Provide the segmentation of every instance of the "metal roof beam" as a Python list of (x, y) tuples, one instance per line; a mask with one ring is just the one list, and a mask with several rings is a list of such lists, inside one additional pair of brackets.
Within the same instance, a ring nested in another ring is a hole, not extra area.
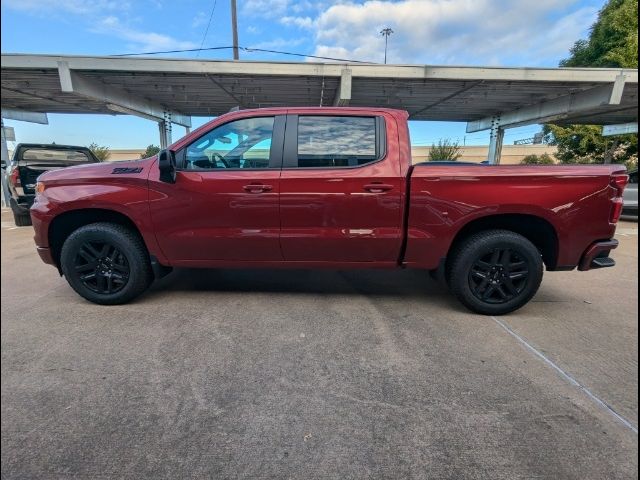
[(490, 129), (498, 116), (501, 128), (510, 128), (535, 123), (542, 123), (551, 122), (589, 111), (604, 106), (620, 104), (626, 78), (624, 74), (619, 74), (613, 83), (570, 94), (512, 111), (501, 113), (493, 117), (488, 117), (467, 123), (466, 133), (470, 133)]
[(333, 103), (334, 106), (348, 106), (351, 99), (352, 87), (352, 70), (344, 68), (346, 69), (342, 69), (341, 74), (340, 83), (337, 90)]
[(351, 69), (353, 77), (409, 79), (476, 80), (603, 83), (613, 82), (616, 76), (622, 72), (626, 75), (628, 82), (638, 83), (638, 69), (586, 68), (521, 68), (499, 67), (467, 67), (416, 65), (395, 65), (303, 62), (304, 63), (171, 59), (148, 58), (68, 56), (52, 55), (1, 54), (2, 69), (57, 69), (58, 62), (63, 61), (68, 63), (70, 69), (75, 70), (98, 71), (154, 72), (189, 74), (250, 75), (301, 76), (328, 76), (339, 77), (343, 68)]
[[(106, 103), (108, 108), (116, 112), (126, 113), (157, 121), (164, 121), (165, 115), (170, 109), (148, 99), (133, 95), (125, 90), (114, 87), (80, 74), (70, 68), (68, 63), (60, 60), (58, 67), (61, 88), (63, 92), (75, 93), (92, 99), (101, 101)], [(191, 117), (171, 110), (171, 122), (187, 127), (191, 127)]]
[(610, 125), (603, 126), (602, 136), (606, 136), (622, 135), (627, 134), (638, 133), (638, 122), (631, 122), (629, 123)]
[(48, 124), (48, 118), (46, 113), (32, 112), (23, 110), (6, 108), (2, 108), (1, 111), (2, 118), (40, 124)]

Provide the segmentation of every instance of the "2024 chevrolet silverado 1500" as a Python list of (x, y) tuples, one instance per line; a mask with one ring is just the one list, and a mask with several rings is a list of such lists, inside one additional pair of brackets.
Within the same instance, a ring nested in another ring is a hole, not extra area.
[(546, 265), (546, 270), (586, 270), (615, 265), (608, 253), (618, 245), (613, 237), (622, 206), (622, 194), (628, 179), (623, 166), (508, 166), (419, 164), (412, 167), (406, 111), (372, 108), (281, 108), (238, 111), (221, 116), (191, 133), (155, 157), (126, 163), (87, 165), (49, 172), (39, 177), (36, 200), (31, 210), (38, 252), (45, 262), (56, 266), (76, 292), (94, 303), (121, 304), (141, 294), (156, 277), (175, 267), (420, 268), (440, 272), (455, 295), (471, 310), (485, 314), (504, 314), (523, 306), (536, 294)]

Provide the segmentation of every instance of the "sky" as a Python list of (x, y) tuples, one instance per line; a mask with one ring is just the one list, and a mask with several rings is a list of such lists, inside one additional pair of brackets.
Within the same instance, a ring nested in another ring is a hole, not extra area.
[[(605, 0), (378, 0), (356, 1), (334, 0), (237, 0), (239, 46), (296, 53), (302, 56), (241, 51), (240, 59), (302, 61), (312, 55), (383, 63), (384, 41), (379, 32), (388, 26), (393, 29), (388, 46), (388, 63), (479, 66), (555, 67), (578, 38), (585, 38)], [(3, 53), (27, 53), (103, 55), (228, 46), (232, 44), (229, 0), (149, 0), (127, 1), (97, 0), (1, 0), (1, 49)], [(157, 123), (131, 116), (49, 114), (49, 126), (6, 120), (5, 125), (14, 127), (17, 142), (50, 142), (86, 145), (93, 142), (115, 149), (140, 148), (159, 143)], [(445, 138), (467, 145), (488, 144), (488, 132), (465, 134), (465, 124), (448, 122), (410, 122), (412, 144), (429, 145)], [(214, 59), (232, 59), (231, 49), (165, 54), (160, 57)], [(506, 131), (505, 144), (532, 136), (541, 128), (532, 125)], [(184, 128), (175, 126), (174, 141), (184, 134)], [(211, 118), (193, 118), (193, 126), (197, 127)]]

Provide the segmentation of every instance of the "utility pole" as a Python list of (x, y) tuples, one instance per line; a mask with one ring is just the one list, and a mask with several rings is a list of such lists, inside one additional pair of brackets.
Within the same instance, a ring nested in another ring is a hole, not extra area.
[(234, 60), (239, 60), (238, 38), (237, 27), (236, 1), (237, 0), (231, 0), (231, 18), (232, 22), (233, 42), (233, 56)]
[(394, 31), (390, 28), (388, 27), (383, 29), (380, 33), (385, 39), (384, 61), (384, 64), (388, 63), (387, 62), (387, 52), (388, 38)]

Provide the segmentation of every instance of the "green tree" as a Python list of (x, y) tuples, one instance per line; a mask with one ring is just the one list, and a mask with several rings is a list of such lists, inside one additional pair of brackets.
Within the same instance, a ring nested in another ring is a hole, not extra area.
[(609, 0), (600, 11), (597, 20), (591, 28), (589, 38), (578, 40), (570, 50), (570, 57), (561, 61), (559, 66), (568, 67), (610, 67), (637, 68), (638, 64), (638, 0)]
[(523, 158), (520, 163), (523, 165), (552, 165), (556, 163), (548, 153), (544, 153), (540, 155), (532, 154), (528, 155)]
[(458, 142), (453, 142), (447, 139), (440, 139), (437, 145), (432, 144), (431, 148), (428, 154), (428, 161), (457, 161), (461, 156), (461, 151)]
[(146, 149), (140, 156), (142, 159), (151, 157), (155, 155), (160, 151), (160, 147), (156, 145), (150, 144)]
[(97, 143), (93, 142), (88, 147), (93, 153), (100, 161), (105, 161), (109, 158), (110, 154), (110, 150), (108, 147), (104, 146), (99, 146)]
[[(569, 58), (561, 60), (560, 67), (605, 67), (638, 68), (638, 0), (609, 0), (600, 11), (597, 20), (591, 28), (589, 38), (578, 40), (571, 49)], [(564, 163), (624, 163), (630, 166), (637, 165), (637, 135), (628, 135), (609, 137), (602, 137), (601, 126), (589, 125), (574, 125), (562, 126), (547, 124), (543, 129), (545, 141), (558, 147), (557, 158)]]

